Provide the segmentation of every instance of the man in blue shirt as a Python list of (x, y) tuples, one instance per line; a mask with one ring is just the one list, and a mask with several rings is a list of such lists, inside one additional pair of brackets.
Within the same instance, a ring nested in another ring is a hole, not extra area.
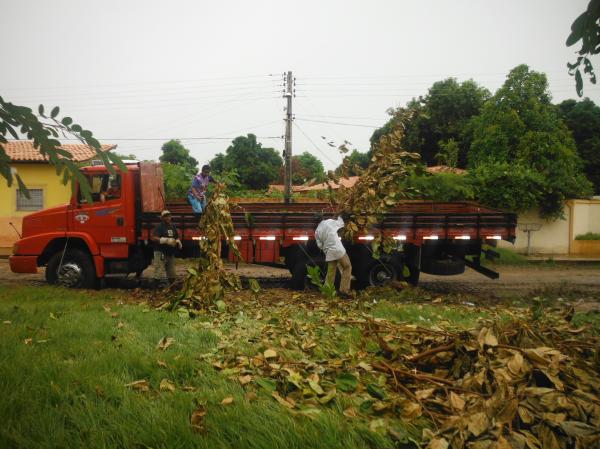
[(193, 179), (192, 184), (188, 192), (188, 200), (193, 209), (196, 214), (201, 214), (206, 207), (207, 201), (206, 196), (209, 184), (215, 180), (210, 175), (210, 165), (204, 165), (201, 170)]

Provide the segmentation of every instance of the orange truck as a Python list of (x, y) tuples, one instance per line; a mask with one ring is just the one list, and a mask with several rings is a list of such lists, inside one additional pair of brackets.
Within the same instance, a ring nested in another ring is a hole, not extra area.
[[(16, 243), (9, 259), (11, 270), (16, 273), (36, 273), (39, 267), (46, 267), (46, 279), (49, 283), (75, 287), (89, 288), (100, 284), (104, 278), (132, 274), (139, 276), (152, 263), (153, 249), (149, 238), (154, 227), (158, 224), (160, 211), (166, 208), (171, 211), (173, 224), (177, 227), (183, 246), (178, 256), (184, 258), (201, 258), (198, 241), (202, 237), (197, 218), (185, 200), (165, 202), (162, 168), (156, 163), (132, 163), (127, 165), (128, 170), (111, 175), (103, 165), (80, 168), (92, 188), (92, 203), (87, 202), (77, 187), (69, 203), (30, 214), (23, 219), (22, 238)], [(473, 202), (457, 202), (405, 201), (391, 208), (369, 232), (357, 235), (354, 241), (343, 241), (353, 266), (355, 286), (381, 285), (392, 280), (404, 280), (417, 285), (420, 272), (438, 275), (459, 275), (468, 267), (492, 278), (497, 278), (498, 274), (481, 265), (481, 256), (497, 257), (492, 249), (484, 250), (483, 244), (494, 246), (500, 240), (515, 242), (516, 214), (483, 207)], [(236, 234), (234, 238), (245, 262), (286, 267), (291, 272), (291, 286), (296, 289), (304, 288), (307, 278), (307, 265), (324, 265), (324, 257), (315, 244), (314, 232), (321, 219), (333, 216), (334, 212), (329, 204), (313, 202), (276, 203), (255, 201), (239, 203), (231, 209)], [(397, 240), (397, 247), (392, 253), (373, 258), (372, 245), (380, 234)], [(222, 258), (237, 261), (226, 240), (222, 245)], [(111, 195), (106, 194), (111, 185), (114, 189)]]

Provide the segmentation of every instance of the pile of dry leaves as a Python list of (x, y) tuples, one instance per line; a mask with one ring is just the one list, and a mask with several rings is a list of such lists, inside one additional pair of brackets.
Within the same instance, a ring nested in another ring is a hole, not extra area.
[[(231, 327), (219, 320), (207, 325), (219, 330), (222, 341), (217, 351), (202, 357), (225, 375), (244, 386), (249, 400), (262, 391), (293, 413), (313, 416), (335, 403), (349, 419), (365, 421), (373, 431), (386, 432), (408, 447), (498, 449), (560, 449), (600, 447), (600, 381), (599, 338), (588, 335), (586, 327), (574, 328), (560, 315), (548, 315), (544, 321), (532, 322), (531, 313), (513, 314), (512, 321), (484, 320), (477, 329), (456, 332), (434, 327), (429, 328), (374, 318), (357, 304), (354, 309), (313, 298), (307, 302), (306, 295), (294, 295), (294, 313), (271, 314), (269, 307), (249, 308), (249, 304), (232, 317)], [(243, 310), (257, 319), (269, 318), (263, 326), (244, 327)], [(310, 322), (294, 320), (298, 312), (307, 315)], [(355, 344), (348, 345), (347, 336), (357, 333)], [(418, 430), (418, 436), (410, 437), (410, 428)], [(247, 342), (242, 351), (239, 341)], [(278, 307), (285, 309), (283, 301)]]

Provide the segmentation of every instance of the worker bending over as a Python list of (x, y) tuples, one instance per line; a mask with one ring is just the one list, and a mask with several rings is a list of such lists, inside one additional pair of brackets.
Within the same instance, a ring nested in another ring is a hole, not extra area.
[(337, 219), (326, 219), (320, 222), (315, 232), (315, 236), (317, 245), (325, 254), (325, 259), (328, 265), (326, 280), (330, 285), (334, 285), (337, 268), (341, 273), (341, 279), (339, 292), (341, 297), (347, 298), (351, 298), (350, 292), (350, 288), (352, 268), (349, 257), (342, 243), (341, 239), (338, 235), (338, 231), (344, 227), (345, 224), (341, 214)]

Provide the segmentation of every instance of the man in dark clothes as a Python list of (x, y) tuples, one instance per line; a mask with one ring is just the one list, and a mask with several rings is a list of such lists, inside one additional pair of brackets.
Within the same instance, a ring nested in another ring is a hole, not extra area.
[(155, 281), (159, 283), (167, 278), (171, 285), (175, 280), (176, 276), (175, 267), (175, 259), (174, 255), (176, 250), (182, 248), (182, 244), (179, 238), (177, 230), (171, 223), (171, 213), (167, 210), (161, 211), (161, 222), (154, 230), (150, 239), (155, 245), (153, 264)]

